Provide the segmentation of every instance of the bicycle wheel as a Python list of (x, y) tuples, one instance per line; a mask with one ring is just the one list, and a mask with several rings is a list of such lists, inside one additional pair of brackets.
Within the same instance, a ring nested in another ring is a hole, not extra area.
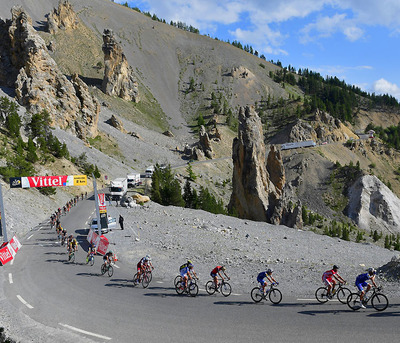
[(147, 288), (148, 287), (150, 282), (149, 278), (148, 273), (144, 273), (142, 281), (142, 284), (143, 288)]
[(328, 301), (327, 292), (327, 288), (325, 287), (321, 287), (317, 289), (315, 293), (315, 296), (318, 302), (322, 303), (326, 303)]
[(361, 307), (360, 295), (357, 293), (352, 293), (348, 296), (347, 300), (347, 304), (352, 310), (356, 311), (360, 309)]
[(257, 303), (261, 301), (263, 298), (262, 289), (261, 291), (259, 287), (256, 287), (252, 289), (251, 293), (251, 297), (253, 301)]
[(108, 275), (110, 278), (113, 274), (113, 268), (110, 264), (108, 267)]
[(181, 282), (181, 276), (179, 275), (175, 277), (174, 282), (174, 286), (178, 285), (176, 284), (180, 282)]
[(91, 256), (90, 259), (89, 263), (91, 267), (92, 266), (93, 266), (95, 261), (94, 256)]
[(377, 293), (372, 297), (371, 302), (371, 303), (374, 309), (378, 311), (382, 311), (386, 309), (388, 306), (388, 299), (385, 295), (380, 293)]
[(223, 296), (227, 297), (228, 296), (231, 294), (232, 289), (230, 284), (226, 282), (223, 282), (220, 287), (220, 290)]
[(194, 297), (198, 295), (199, 289), (197, 284), (195, 283), (190, 283), (188, 287), (188, 292), (190, 296)]
[(205, 286), (206, 291), (209, 295), (213, 295), (215, 292), (215, 285), (213, 281), (208, 281)]
[(150, 283), (152, 280), (152, 271), (150, 270), (148, 270), (147, 273), (148, 282)]
[(133, 285), (136, 286), (138, 283), (138, 279), (137, 274), (138, 273), (134, 274), (132, 281), (133, 281)]
[(342, 304), (346, 304), (347, 303), (347, 299), (348, 297), (351, 293), (350, 289), (343, 287), (339, 289), (336, 294), (337, 294), (337, 298)]
[(175, 287), (176, 293), (180, 295), (183, 294), (184, 290), (185, 290), (183, 282), (179, 281), (175, 284)]
[(269, 293), (269, 300), (274, 304), (279, 304), (281, 302), (282, 298), (282, 294), (280, 290), (276, 289), (271, 289)]
[(102, 263), (101, 270), (101, 275), (104, 275), (106, 272), (106, 266), (103, 264)]

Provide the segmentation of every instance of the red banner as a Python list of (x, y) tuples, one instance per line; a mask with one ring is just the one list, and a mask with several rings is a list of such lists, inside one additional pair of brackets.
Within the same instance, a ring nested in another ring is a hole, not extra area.
[(16, 237), (17, 236), (14, 236), (9, 243), (12, 247), (16, 254), (21, 247), (21, 244), (20, 243)]
[(12, 260), (15, 253), (13, 254), (9, 244), (8, 244), (1, 248), (0, 251), (0, 261), (2, 265), (4, 265)]
[(102, 255), (103, 255), (107, 252), (109, 244), (109, 242), (107, 238), (103, 235), (100, 236), (93, 231), (95, 230), (90, 229), (87, 237), (87, 241), (90, 243), (94, 242), (96, 245), (96, 252)]
[(103, 193), (98, 193), (98, 197), (99, 211), (101, 213), (106, 213), (107, 211), (105, 199), (105, 194)]

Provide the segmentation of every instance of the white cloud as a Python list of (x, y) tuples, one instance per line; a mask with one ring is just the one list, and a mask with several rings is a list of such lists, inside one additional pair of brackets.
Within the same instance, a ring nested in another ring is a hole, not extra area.
[(374, 92), (378, 94), (388, 94), (393, 96), (399, 100), (400, 100), (400, 87), (395, 84), (388, 81), (382, 78), (374, 82), (373, 87)]

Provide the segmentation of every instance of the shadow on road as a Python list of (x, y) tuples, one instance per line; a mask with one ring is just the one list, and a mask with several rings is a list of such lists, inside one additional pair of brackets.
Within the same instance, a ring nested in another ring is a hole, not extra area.
[(49, 255), (66, 255), (66, 253), (64, 252), (47, 252), (44, 254)]
[(215, 301), (214, 304), (217, 305), (223, 305), (236, 306), (253, 305), (259, 305), (257, 304), (256, 304), (252, 301), (230, 301), (226, 300), (224, 301), (220, 300), (222, 301)]
[(327, 309), (325, 310), (318, 310), (300, 311), (297, 313), (312, 316), (327, 314), (332, 314), (336, 315), (337, 314), (341, 314), (345, 313), (354, 312), (354, 311), (350, 309), (336, 310), (331, 310)]
[(99, 273), (78, 273), (75, 275), (82, 276), (90, 277), (97, 276), (103, 276)]

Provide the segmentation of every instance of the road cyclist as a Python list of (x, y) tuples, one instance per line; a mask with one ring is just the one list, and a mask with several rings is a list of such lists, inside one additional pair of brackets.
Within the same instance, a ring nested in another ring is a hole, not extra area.
[(261, 283), (260, 284), (260, 288), (262, 288), (263, 293), (264, 297), (266, 295), (266, 291), (267, 281), (263, 279), (265, 279), (265, 278), (272, 283), (276, 283), (278, 285), (279, 283), (272, 277), (273, 269), (269, 268), (265, 270), (267, 271), (260, 272), (257, 277), (257, 282)]
[(146, 256), (141, 258), (140, 260), (137, 264), (137, 272), (134, 278), (134, 280), (135, 284), (136, 284), (140, 283), (142, 276), (144, 273), (151, 272), (154, 268), (152, 264), (150, 255), (146, 255)]
[(87, 255), (86, 260), (86, 264), (90, 264), (92, 267), (94, 264), (94, 257), (96, 253), (96, 245), (93, 241), (89, 246)]
[[(365, 301), (364, 297), (372, 287), (371, 284), (367, 283), (368, 280), (370, 280), (374, 287), (377, 288), (377, 286), (375, 282), (376, 270), (373, 268), (369, 268), (367, 272), (368, 273), (363, 273), (357, 276), (355, 283), (355, 285), (359, 291), (360, 293), (360, 307), (365, 309), (364, 303)], [(366, 287), (366, 291), (364, 291), (364, 287)]]
[(103, 263), (101, 267), (101, 275), (104, 275), (107, 271), (110, 278), (113, 274), (113, 269), (112, 265), (113, 259), (113, 253), (110, 249), (103, 257)]
[(74, 262), (75, 260), (75, 253), (78, 249), (78, 245), (77, 240), (72, 236), (74, 235), (70, 235), (68, 238), (67, 245), (68, 257), (68, 261), (70, 262)]
[[(225, 273), (226, 269), (224, 266), (217, 266), (211, 271), (210, 276), (212, 277), (212, 281), (208, 281), (205, 286), (207, 292), (210, 296), (216, 292), (220, 292), (225, 296), (229, 296), (231, 293), (231, 289), (232, 291), (230, 284), (225, 281), (225, 279), (226, 277), (226, 279), (230, 280), (229, 276)], [(219, 276), (221, 280), (221, 282), (219, 282), (218, 277)], [(225, 277), (222, 276), (221, 272), (223, 273)]]
[(335, 293), (336, 280), (337, 282), (345, 284), (346, 282), (338, 273), (338, 269), (340, 268), (336, 265), (333, 265), (332, 269), (325, 271), (322, 276), (322, 281), (325, 285), (327, 288), (327, 295), (326, 293), (327, 300), (330, 300)]
[[(197, 295), (198, 291), (198, 287), (196, 283), (195, 282), (196, 278), (198, 280), (197, 274), (195, 273), (193, 264), (191, 260), (188, 260), (187, 262), (180, 266), (179, 271), (180, 275), (176, 278), (174, 283), (175, 285), (175, 289), (178, 294), (181, 294), (186, 291), (188, 293), (193, 296)], [(188, 288), (188, 285), (188, 280), (190, 280), (190, 284)]]

